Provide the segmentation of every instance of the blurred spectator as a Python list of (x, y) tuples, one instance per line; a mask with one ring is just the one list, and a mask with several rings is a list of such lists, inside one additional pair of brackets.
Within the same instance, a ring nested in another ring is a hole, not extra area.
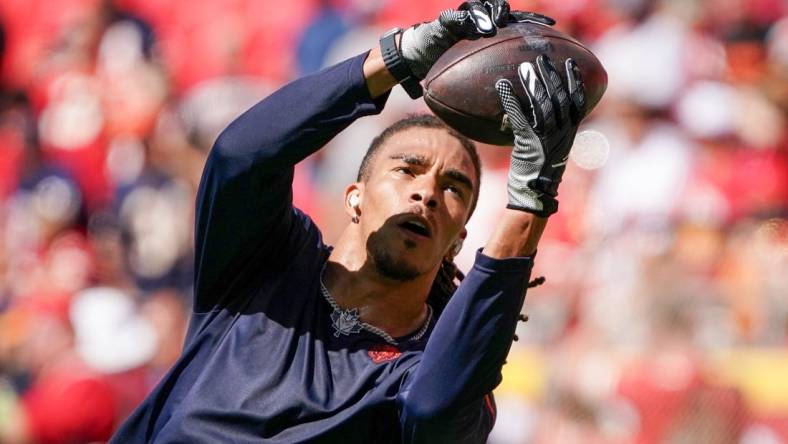
[(303, 74), (312, 73), (324, 66), (325, 56), (336, 41), (340, 37), (352, 27), (351, 18), (347, 17), (348, 11), (339, 9), (338, 1), (332, 0), (323, 0), (318, 2), (317, 10), (311, 22), (305, 27), (299, 41), (297, 52), (299, 71)]
[(151, 290), (164, 287), (189, 288), (192, 280), (190, 250), (193, 207), (190, 203), (190, 190), (176, 180), (154, 169), (148, 169), (143, 171), (135, 181), (118, 189), (116, 200), (116, 216), (120, 226), (125, 254), (125, 265), (138, 287), (144, 290)]

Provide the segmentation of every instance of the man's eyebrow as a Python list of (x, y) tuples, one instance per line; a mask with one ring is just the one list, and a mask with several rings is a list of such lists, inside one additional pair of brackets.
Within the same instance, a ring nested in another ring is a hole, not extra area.
[(449, 169), (443, 173), (448, 177), (468, 187), (469, 190), (474, 190), (473, 183), (469, 177), (465, 174), (457, 170), (453, 169)]
[(415, 154), (401, 153), (395, 153), (388, 158), (395, 160), (401, 160), (408, 164), (419, 166), (424, 166), (428, 164), (428, 163), (425, 157), (420, 155)]
[[(400, 160), (410, 165), (423, 166), (428, 164), (426, 157), (416, 154), (400, 153), (396, 153), (389, 156), (389, 159)], [(474, 188), (472, 180), (465, 174), (458, 170), (454, 169), (448, 169), (443, 174), (447, 177), (466, 186), (469, 190), (473, 190)]]

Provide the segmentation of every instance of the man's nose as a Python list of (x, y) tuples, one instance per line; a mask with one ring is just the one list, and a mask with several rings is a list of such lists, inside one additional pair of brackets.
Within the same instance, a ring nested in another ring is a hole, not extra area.
[(437, 198), (438, 194), (437, 185), (436, 181), (426, 177), (419, 180), (414, 183), (415, 186), (411, 193), (410, 200), (414, 202), (422, 202), (422, 204), (429, 208), (435, 208), (438, 206), (438, 202)]

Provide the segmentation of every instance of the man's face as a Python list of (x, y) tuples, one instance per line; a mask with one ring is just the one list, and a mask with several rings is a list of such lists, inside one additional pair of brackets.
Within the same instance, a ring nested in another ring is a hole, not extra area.
[(476, 171), (470, 155), (457, 139), (441, 129), (427, 128), (410, 128), (393, 135), (380, 147), (373, 160), (367, 181), (359, 185), (361, 192), (360, 218), (361, 230), (366, 239), (367, 252), (382, 275), (395, 280), (407, 281), (435, 270), (454, 243), (464, 232), (464, 225), (469, 215), (472, 199), (479, 185), (476, 181)]

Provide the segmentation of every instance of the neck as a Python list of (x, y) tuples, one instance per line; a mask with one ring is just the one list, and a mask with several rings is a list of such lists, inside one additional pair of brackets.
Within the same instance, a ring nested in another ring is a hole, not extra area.
[(407, 282), (393, 280), (380, 275), (375, 266), (367, 256), (365, 243), (351, 232), (352, 225), (341, 235), (328, 260), (323, 278), (325, 284), (335, 301), (343, 308), (357, 308), (363, 321), (380, 328), (393, 337), (401, 337), (418, 330), (423, 324), (428, 313), (426, 301), (438, 268)]

